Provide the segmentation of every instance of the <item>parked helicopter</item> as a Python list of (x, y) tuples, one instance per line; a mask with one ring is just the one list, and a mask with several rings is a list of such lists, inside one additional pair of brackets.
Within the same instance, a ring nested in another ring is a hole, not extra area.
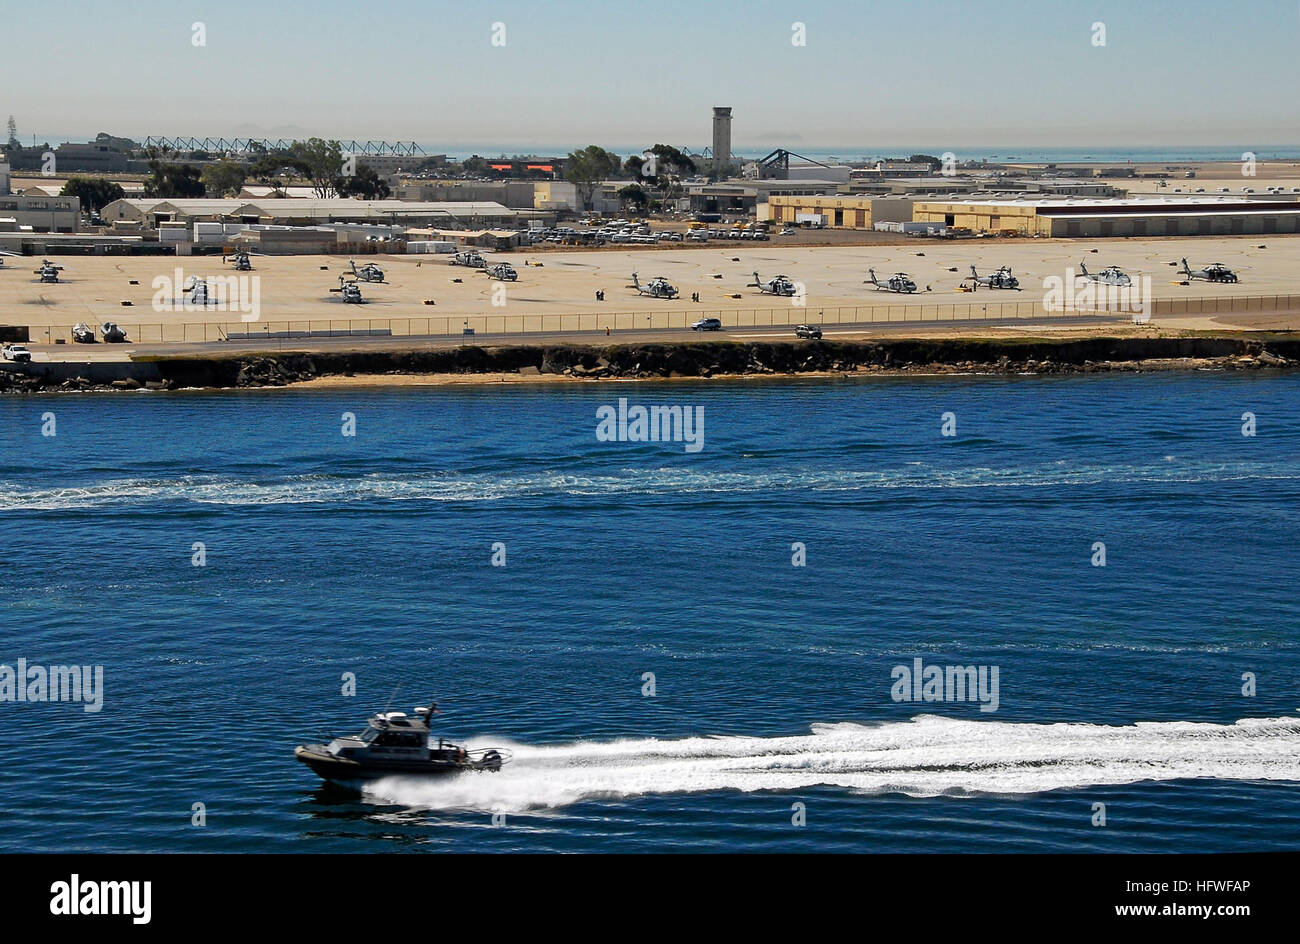
[(472, 250), (466, 250), (455, 253), (449, 261), (449, 265), (456, 265), (482, 269), (487, 267), (488, 263), (479, 252)]
[(632, 272), (632, 286), (639, 294), (656, 298), (675, 299), (680, 291), (664, 277), (658, 276), (651, 279), (645, 286), (639, 282), (637, 272)]
[(105, 343), (125, 343), (129, 340), (124, 330), (115, 323), (111, 322), (105, 322), (100, 327), (101, 334)]
[(1019, 290), (1019, 280), (1012, 275), (1012, 270), (1006, 266), (1000, 267), (997, 271), (990, 275), (982, 277), (978, 275), (975, 265), (970, 266), (972, 276), (962, 281), (971, 281), (973, 290), (977, 290), (980, 285), (995, 289)]
[(1187, 259), (1181, 258), (1182, 267), (1181, 272), (1186, 277), (1188, 281), (1199, 280), (1214, 282), (1235, 283), (1239, 281), (1238, 276), (1230, 269), (1221, 263), (1214, 263), (1204, 269), (1196, 270), (1190, 270)]
[(63, 267), (56, 265), (48, 260), (43, 260), (41, 265), (38, 269), (33, 271), (39, 276), (40, 283), (57, 283), (60, 281), (59, 272), (61, 272)]
[(897, 273), (891, 276), (883, 283), (878, 280), (873, 269), (869, 269), (869, 280), (864, 280), (864, 284), (874, 284), (878, 290), (883, 290), (898, 293), (913, 293), (917, 291), (917, 283), (904, 273)]
[[(243, 250), (237, 250), (230, 259), (233, 263), (235, 271), (252, 271), (253, 269), (250, 257), (248, 252)], [(223, 256), (223, 263), (228, 260)]]
[(341, 301), (346, 304), (359, 304), (365, 301), (362, 295), (357, 279), (350, 280), (349, 282), (346, 275), (339, 275), (340, 288), (330, 289), (330, 292), (336, 292), (341, 294)]
[(206, 279), (192, 275), (182, 292), (189, 294), (188, 303), (193, 306), (206, 306), (214, 300)]
[(760, 288), (760, 294), (768, 294), (788, 297), (797, 294), (797, 288), (794, 282), (784, 275), (780, 274), (766, 282), (761, 279), (757, 271), (753, 271), (754, 281), (747, 286)]
[(480, 271), (492, 279), (500, 281), (509, 281), (513, 282), (518, 280), (518, 274), (511, 264), (507, 262), (500, 263), (488, 266)]
[(373, 263), (368, 263), (362, 266), (358, 269), (354, 260), (349, 259), (350, 272), (354, 277), (354, 279), (367, 282), (382, 283), (385, 281), (385, 275), (382, 269)]
[(94, 331), (86, 323), (77, 323), (72, 330), (73, 342), (91, 344), (96, 343), (96, 337)]
[(20, 254), (4, 251), (0, 251), (0, 268), (3, 268), (4, 258), (5, 256), (9, 256), (18, 257)]
[(1081, 273), (1080, 278), (1102, 284), (1118, 286), (1131, 286), (1131, 277), (1116, 266), (1110, 266), (1098, 273), (1089, 273), (1085, 264), (1081, 260), (1080, 267)]

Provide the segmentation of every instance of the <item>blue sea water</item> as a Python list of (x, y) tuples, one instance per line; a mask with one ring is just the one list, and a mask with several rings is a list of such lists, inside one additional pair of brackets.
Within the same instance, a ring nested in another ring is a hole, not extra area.
[[(1256, 851), (1300, 848), (1300, 647), (1296, 644), (1300, 477), (1300, 376), (1192, 372), (1117, 376), (922, 378), (12, 397), (0, 400), (0, 663), (103, 665), (103, 710), (67, 703), (0, 702), (0, 848), (10, 851)], [(446, 735), (515, 751), (506, 770), (431, 783), (393, 777), (358, 795), (324, 787), (291, 756), (296, 743), (360, 729), (368, 712), (424, 704), (436, 696)], [(680, 443), (597, 442), (596, 410), (622, 396), (634, 403), (703, 407), (705, 448), (689, 454)], [(923, 664), (997, 667), (999, 703), (895, 701), (893, 671)], [(940, 435), (945, 412), (955, 414), (956, 437)], [(342, 436), (343, 413), (355, 414), (356, 436)], [(806, 567), (792, 567), (793, 544), (806, 547)], [(342, 695), (345, 673), (356, 673), (356, 696)], [(505, 545), (506, 566), (491, 566), (495, 543)], [(1241, 434), (1245, 412), (1256, 417), (1256, 436)]]

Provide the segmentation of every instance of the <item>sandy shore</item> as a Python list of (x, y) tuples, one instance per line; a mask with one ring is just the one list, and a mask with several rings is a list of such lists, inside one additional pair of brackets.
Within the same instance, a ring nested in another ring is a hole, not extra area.
[(546, 374), (524, 375), (517, 373), (492, 372), (479, 374), (437, 373), (402, 374), (329, 375), (291, 384), (281, 389), (340, 389), (374, 387), (469, 386), (499, 385), (503, 384), (552, 386), (556, 384), (588, 382), (579, 378), (560, 374)]
[[(767, 383), (794, 380), (862, 380), (877, 378), (1003, 375), (1003, 372), (981, 369), (931, 369), (902, 370), (816, 371), (765, 375), (745, 374), (721, 374), (707, 378), (693, 377), (641, 379), (625, 378), (581, 378), (560, 375), (528, 378), (515, 375), (484, 375), (430, 374), (321, 377), (276, 388), (254, 388), (250, 389), (316, 390), (436, 388), (482, 386), (553, 386), (557, 384), (675, 384), (684, 382), (697, 383)], [(1204, 358), (1154, 359), (1130, 362), (1103, 362), (1100, 372), (1134, 372), (1227, 370), (1231, 367), (1220, 359)], [(1021, 376), (1035, 376), (1039, 371), (1018, 371)]]

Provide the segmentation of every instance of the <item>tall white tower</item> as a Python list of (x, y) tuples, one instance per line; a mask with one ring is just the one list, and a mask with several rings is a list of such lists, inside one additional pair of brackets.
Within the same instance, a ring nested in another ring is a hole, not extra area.
[(731, 107), (714, 106), (713, 111), (713, 126), (712, 147), (714, 175), (720, 178), (731, 161)]

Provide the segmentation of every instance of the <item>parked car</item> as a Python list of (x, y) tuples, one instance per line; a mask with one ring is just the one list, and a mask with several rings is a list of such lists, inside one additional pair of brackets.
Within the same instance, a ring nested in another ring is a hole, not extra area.
[(802, 339), (822, 339), (822, 331), (820, 327), (810, 325), (802, 324), (796, 326), (795, 331), (796, 337)]
[(6, 344), (0, 350), (5, 360), (17, 362), (30, 362), (32, 358), (31, 352), (25, 346), (17, 344)]
[(691, 329), (695, 331), (714, 331), (721, 330), (722, 324), (719, 318), (702, 318), (691, 325)]

